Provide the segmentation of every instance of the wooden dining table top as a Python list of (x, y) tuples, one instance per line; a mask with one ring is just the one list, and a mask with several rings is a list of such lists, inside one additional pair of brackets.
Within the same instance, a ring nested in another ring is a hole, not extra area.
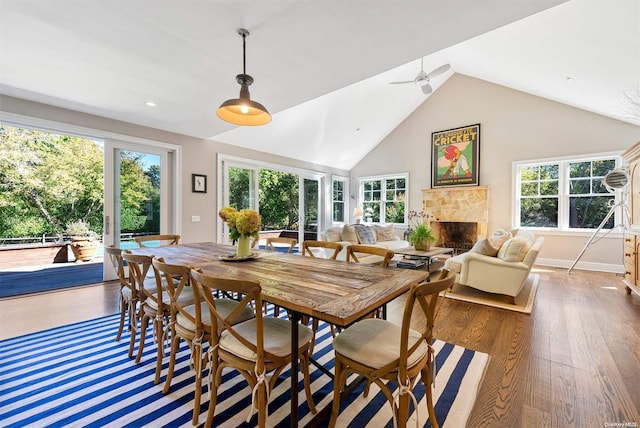
[(347, 326), (406, 292), (412, 284), (425, 280), (428, 275), (427, 271), (404, 269), (386, 268), (376, 265), (359, 264), (304, 256), (297, 254), (252, 250), (258, 257), (245, 261), (224, 261), (219, 258), (235, 253), (235, 246), (208, 242), (157, 247), (131, 249), (132, 253), (165, 258), (165, 263), (189, 265), (200, 269), (208, 275), (256, 281), (260, 283), (264, 300), (290, 310), (341, 326)]

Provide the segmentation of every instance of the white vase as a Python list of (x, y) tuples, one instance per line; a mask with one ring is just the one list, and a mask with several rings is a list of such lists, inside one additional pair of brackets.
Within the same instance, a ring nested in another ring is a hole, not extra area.
[(238, 238), (237, 245), (237, 257), (246, 257), (250, 255), (250, 240), (249, 236), (245, 236), (243, 235)]

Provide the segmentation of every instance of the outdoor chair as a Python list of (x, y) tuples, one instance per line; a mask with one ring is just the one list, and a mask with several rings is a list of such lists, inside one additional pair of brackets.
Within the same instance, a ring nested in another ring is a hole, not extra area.
[[(407, 296), (401, 325), (375, 318), (370, 318), (359, 321), (343, 331), (334, 339), (335, 363), (334, 394), (331, 418), (329, 426), (335, 428), (340, 406), (340, 394), (345, 388), (347, 376), (351, 373), (356, 373), (365, 377), (368, 383), (364, 393), (367, 397), (370, 382), (376, 383), (392, 407), (395, 426), (405, 427), (408, 417), (410, 397), (415, 400), (412, 391), (419, 374), (425, 387), (427, 407), (431, 426), (437, 428), (438, 424), (433, 406), (432, 387), (433, 378), (432, 365), (434, 354), (432, 346), (435, 311), (439, 293), (451, 287), (455, 279), (455, 272), (443, 270), (437, 280), (412, 285)], [(425, 320), (420, 329), (411, 329), (411, 321), (414, 311), (422, 314)], [(394, 394), (384, 380), (398, 382), (399, 386), (398, 404), (395, 403)]]

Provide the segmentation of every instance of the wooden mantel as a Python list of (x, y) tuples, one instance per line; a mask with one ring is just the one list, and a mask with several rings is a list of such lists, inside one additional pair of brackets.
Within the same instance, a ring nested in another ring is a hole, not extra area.
[(486, 238), (488, 231), (488, 196), (489, 190), (488, 186), (465, 186), (461, 187), (451, 187), (431, 189), (423, 189), (423, 212), (433, 216), (434, 221), (461, 222), (474, 222), (478, 223), (478, 238)]

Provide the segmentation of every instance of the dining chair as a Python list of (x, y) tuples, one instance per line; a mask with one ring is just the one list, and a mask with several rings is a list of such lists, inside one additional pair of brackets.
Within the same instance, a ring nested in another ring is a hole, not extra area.
[[(334, 393), (330, 427), (335, 427), (340, 407), (340, 393), (344, 390), (348, 374), (353, 373), (361, 375), (369, 382), (375, 383), (380, 389), (391, 405), (394, 419), (394, 426), (405, 427), (409, 413), (409, 400), (413, 401), (416, 412), (420, 411), (412, 391), (419, 374), (425, 387), (428, 413), (431, 426), (437, 428), (438, 424), (433, 406), (432, 387), (433, 377), (432, 364), (435, 358), (432, 346), (435, 311), (439, 293), (451, 287), (455, 279), (455, 272), (443, 270), (437, 280), (413, 284), (407, 294), (401, 325), (385, 320), (374, 318), (360, 320), (343, 331), (334, 339), (335, 363)], [(420, 313), (425, 321), (420, 323), (420, 329), (411, 329), (411, 322), (414, 312)], [(398, 382), (398, 405), (388, 383), (382, 380)], [(365, 397), (369, 391), (365, 387)]]
[[(166, 289), (170, 299), (170, 313), (169, 334), (171, 339), (169, 363), (168, 370), (163, 390), (163, 395), (169, 393), (174, 373), (177, 356), (181, 339), (188, 343), (191, 354), (190, 366), (195, 373), (194, 406), (192, 416), (192, 424), (197, 425), (199, 421), (203, 374), (207, 364), (206, 353), (203, 352), (203, 346), (205, 342), (210, 343), (211, 321), (207, 303), (203, 300), (197, 287), (191, 287), (191, 266), (167, 264), (162, 258), (154, 258), (152, 262), (157, 281), (166, 282)], [(238, 306), (238, 301), (227, 299), (215, 299), (216, 308), (221, 314), (228, 315)], [(250, 319), (254, 317), (254, 311), (245, 305), (230, 322), (237, 323)], [(181, 297), (185, 291), (192, 291), (194, 304), (186, 304)]]
[(302, 241), (302, 255), (312, 257), (318, 257), (319, 252), (325, 249), (332, 249), (334, 250), (333, 254), (328, 259), (335, 260), (344, 247), (342, 243), (326, 241), (308, 240)]
[(119, 342), (124, 328), (125, 319), (128, 315), (129, 324), (130, 340), (128, 355), (130, 359), (133, 355), (137, 328), (137, 311), (138, 297), (135, 289), (125, 274), (122, 252), (120, 248), (111, 245), (104, 247), (104, 251), (111, 263), (118, 276), (120, 284), (119, 304), (120, 318), (119, 326), (115, 340)]
[[(125, 251), (123, 257), (129, 268), (129, 277), (137, 292), (139, 301), (140, 336), (138, 349), (135, 362), (140, 363), (144, 350), (149, 322), (152, 322), (153, 339), (157, 346), (156, 366), (154, 384), (159, 384), (164, 354), (164, 345), (167, 335), (167, 329), (164, 327), (169, 325), (171, 311), (170, 296), (164, 288), (165, 284), (158, 280), (157, 275), (153, 281), (155, 286), (150, 286), (148, 275), (149, 271), (152, 267), (153, 256), (141, 255), (135, 255)], [(183, 305), (194, 304), (194, 298), (192, 288), (187, 288), (180, 296), (180, 300)]]
[[(254, 404), (258, 412), (258, 427), (265, 427), (267, 423), (267, 410), (269, 394), (283, 369), (291, 363), (292, 358), (300, 358), (300, 367), (304, 376), (304, 386), (307, 402), (311, 412), (317, 413), (311, 394), (309, 372), (309, 347), (312, 337), (311, 329), (303, 325), (298, 325), (298, 344), (297, 355), (291, 355), (291, 321), (280, 318), (264, 317), (261, 310), (256, 311), (255, 318), (233, 325), (234, 318), (245, 306), (262, 307), (262, 290), (259, 282), (210, 276), (196, 270), (191, 270), (192, 286), (199, 287), (208, 305), (211, 318), (209, 356), (211, 374), (209, 387), (210, 400), (205, 427), (212, 427), (217, 398), (217, 391), (222, 381), (222, 373), (225, 368), (234, 368), (248, 381), (251, 392), (252, 404), (247, 423), (253, 414)], [(222, 290), (243, 296), (242, 302), (229, 314), (222, 313), (216, 304), (213, 294), (217, 290)], [(266, 372), (273, 372), (268, 379)]]
[(294, 249), (298, 242), (296, 238), (276, 237), (270, 237), (266, 239), (265, 249), (268, 251), (277, 251), (277, 247), (273, 244), (285, 244), (289, 246), (286, 252), (288, 253), (292, 253)]
[(168, 234), (159, 234), (155, 235), (150, 235), (133, 237), (140, 247), (149, 247), (158, 246), (158, 245), (150, 245), (151, 242), (157, 242), (160, 246), (171, 245), (179, 245), (180, 235)]
[(394, 256), (394, 251), (384, 248), (372, 246), (355, 244), (350, 244), (347, 248), (347, 252), (346, 259), (349, 263), (351, 261), (356, 263), (360, 263), (358, 256), (358, 254), (367, 254), (377, 256), (375, 261), (380, 261), (380, 266), (387, 267), (389, 262)]

